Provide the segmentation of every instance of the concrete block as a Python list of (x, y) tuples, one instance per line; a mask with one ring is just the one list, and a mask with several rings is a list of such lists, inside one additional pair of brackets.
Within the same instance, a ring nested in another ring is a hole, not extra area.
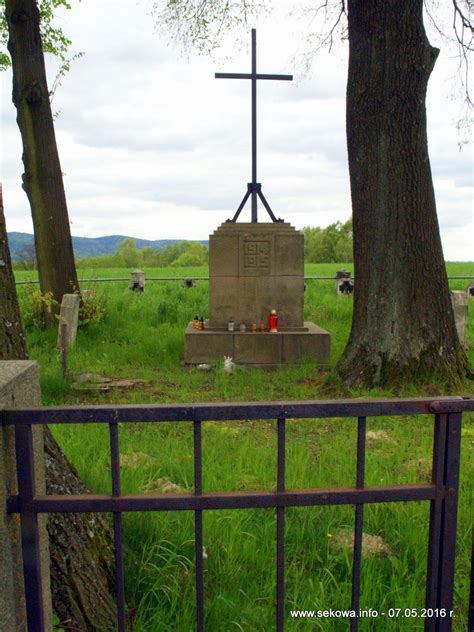
[(277, 365), (281, 363), (281, 354), (282, 336), (277, 334), (263, 333), (239, 333), (235, 334), (234, 343), (234, 361), (238, 364), (242, 364), (249, 365), (253, 364), (258, 365)]
[(240, 322), (240, 308), (239, 285), (239, 280), (238, 276), (230, 276), (226, 277), (218, 276), (211, 276), (209, 282), (209, 323), (211, 328), (226, 328), (230, 316), (234, 316), (236, 322)]
[(225, 327), (229, 316), (234, 315), (237, 324), (242, 322), (248, 324), (266, 322), (271, 309), (277, 309), (288, 327), (301, 327), (303, 322), (304, 282), (304, 237), (287, 223), (265, 223), (261, 224), (243, 223), (223, 223), (210, 238), (210, 327)]
[(273, 308), (276, 309), (280, 317), (279, 323), (279, 327), (302, 327), (304, 320), (303, 312), (304, 310), (304, 276), (296, 277), (280, 276), (275, 279), (275, 292), (273, 304)]
[[(66, 343), (68, 347), (74, 344), (77, 334), (80, 300), (80, 296), (77, 294), (64, 294), (63, 297), (60, 310), (59, 324), (64, 323), (66, 326)], [(58, 345), (60, 345), (60, 341), (59, 326), (58, 329)]]
[(185, 332), (185, 345), (184, 362), (187, 364), (193, 364), (212, 363), (221, 360), (226, 356), (234, 357), (233, 336), (228, 331), (202, 330), (196, 330), (190, 322)]
[[(26, 632), (26, 614), (25, 610), (21, 544), (18, 515), (8, 516), (6, 512), (6, 498), (17, 493), (14, 427), (0, 428), (0, 629), (10, 632)], [(3, 408), (40, 406), (41, 402), (38, 367), (34, 361), (0, 361), (0, 412)], [(46, 515), (41, 515), (39, 519), (40, 537), (40, 550), (45, 626), (45, 630), (52, 630), (52, 612), (50, 588), (48, 536), (46, 530)], [(43, 430), (42, 426), (34, 426), (33, 433), (36, 487), (37, 493), (45, 493), (45, 479)]]
[(267, 325), (267, 319), (270, 312), (275, 290), (275, 277), (270, 276), (268, 277), (240, 277), (239, 282), (239, 315), (238, 323), (244, 322), (248, 327), (254, 323), (258, 326), (261, 322)]
[(304, 327), (290, 331), (278, 331), (277, 333), (261, 332), (253, 333), (248, 331), (244, 333), (239, 332), (195, 330), (190, 323), (185, 334), (185, 364), (211, 363), (220, 360), (225, 356), (231, 356), (237, 364), (267, 367), (300, 362), (309, 357), (322, 364), (328, 363), (330, 356), (330, 333), (310, 322), (305, 322)]
[(466, 344), (467, 321), (468, 315), (468, 303), (467, 294), (462, 291), (452, 291), (450, 292), (458, 337), (462, 345)]
[(304, 235), (295, 231), (294, 234), (289, 234), (275, 235), (275, 274), (287, 276), (304, 276)]
[[(202, 332), (187, 328), (185, 335), (185, 363), (206, 363), (221, 359), (225, 355), (231, 355), (237, 363), (267, 366), (301, 360), (303, 354), (310, 355), (322, 362), (327, 362), (329, 357), (329, 334), (323, 330), (305, 329), (303, 316), (304, 302), (304, 236), (287, 223), (239, 223), (225, 222), (210, 237), (209, 325), (212, 331)], [(248, 331), (252, 325), (268, 324), (268, 316), (274, 308), (279, 314), (279, 332), (275, 334), (242, 334), (238, 330), (240, 324), (245, 324)], [(232, 333), (227, 332), (227, 325), (230, 315), (235, 318), (236, 332)], [(307, 334), (308, 336), (292, 338), (291, 334)]]
[(300, 362), (306, 358), (314, 359), (321, 364), (325, 364), (329, 362), (330, 356), (330, 333), (311, 322), (304, 322), (306, 332), (282, 332), (282, 364), (290, 364)]
[(219, 231), (209, 237), (209, 277), (224, 276), (238, 276), (239, 270), (239, 234), (220, 234)]

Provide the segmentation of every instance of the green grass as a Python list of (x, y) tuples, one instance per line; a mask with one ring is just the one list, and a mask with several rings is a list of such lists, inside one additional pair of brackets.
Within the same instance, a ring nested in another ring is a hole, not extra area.
[[(91, 324), (79, 331), (77, 342), (70, 354), (71, 372), (93, 371), (103, 375), (141, 378), (147, 382), (140, 388), (103, 393), (75, 391), (60, 376), (55, 332), (27, 330), (30, 355), (40, 363), (45, 404), (183, 402), (242, 400), (313, 399), (344, 396), (364, 397), (433, 395), (446, 393), (442, 384), (408, 385), (402, 390), (346, 391), (336, 378), (311, 363), (276, 370), (242, 369), (228, 377), (218, 365), (208, 373), (181, 367), (184, 328), (195, 313), (207, 315), (208, 285), (206, 281), (189, 290), (172, 281), (148, 283), (145, 294), (130, 293), (125, 282), (95, 284), (96, 291), (106, 296), (107, 314), (103, 323)], [(204, 515), (206, 622), (208, 630), (272, 630), (274, 625), (275, 549), (275, 510), (207, 511)], [(194, 630), (194, 535), (192, 512), (124, 514), (124, 535), (126, 543), (127, 604), (137, 609), (135, 631)], [(352, 528), (355, 513), (352, 507), (289, 508), (286, 512), (287, 630), (347, 630), (347, 621), (328, 619), (312, 620), (290, 619), (289, 609), (350, 608), (351, 555), (334, 553), (330, 538), (341, 528)], [(423, 608), (429, 504), (412, 502), (365, 506), (364, 531), (382, 537), (392, 550), (390, 557), (363, 559), (361, 608)], [(203, 483), (205, 491), (267, 490), (276, 488), (276, 430), (274, 422), (203, 423)], [(287, 488), (353, 486), (355, 478), (356, 425), (353, 420), (287, 421)], [(192, 424), (130, 424), (120, 425), (120, 454), (142, 453), (140, 468), (122, 467), (123, 493), (139, 492), (161, 477), (192, 491), (193, 482)], [(366, 485), (425, 482), (433, 441), (432, 417), (368, 418), (368, 431), (385, 431), (389, 439), (370, 442), (367, 449)], [(464, 631), (468, 598), (474, 464), (474, 416), (464, 414), (458, 526), (454, 630)], [(98, 425), (53, 427), (58, 439), (92, 491), (110, 493), (109, 451), (107, 429)], [(305, 297), (305, 316), (332, 332), (332, 364), (344, 349), (350, 327), (352, 297), (335, 297), (334, 281), (309, 281)], [(423, 619), (361, 620), (360, 630), (423, 630)], [(147, 276), (207, 276), (206, 268), (147, 270)], [(307, 265), (306, 275), (330, 276), (344, 264)], [(470, 301), (468, 354), (474, 366), (474, 301)], [(449, 275), (474, 274), (473, 264), (448, 264)], [(128, 270), (94, 270), (95, 277), (128, 276)], [(451, 281), (451, 289), (465, 289), (469, 281)], [(80, 271), (80, 277), (90, 276), (90, 271)], [(19, 288), (20, 300), (24, 300), (24, 288)], [(467, 382), (463, 394), (473, 390)]]

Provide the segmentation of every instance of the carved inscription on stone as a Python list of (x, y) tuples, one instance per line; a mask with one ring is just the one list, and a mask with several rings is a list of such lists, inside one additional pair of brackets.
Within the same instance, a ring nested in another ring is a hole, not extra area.
[(270, 257), (271, 253), (270, 242), (269, 240), (258, 240), (253, 241), (245, 241), (243, 245), (244, 247), (244, 253), (243, 261), (245, 270), (258, 270), (267, 271), (270, 267)]

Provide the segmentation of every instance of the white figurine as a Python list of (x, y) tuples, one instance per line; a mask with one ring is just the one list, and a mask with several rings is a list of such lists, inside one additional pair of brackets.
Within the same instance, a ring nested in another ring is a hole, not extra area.
[(229, 356), (230, 357), (224, 356), (224, 364), (223, 368), (224, 372), (228, 373), (228, 374), (232, 373), (234, 367), (234, 363), (232, 358), (233, 357)]

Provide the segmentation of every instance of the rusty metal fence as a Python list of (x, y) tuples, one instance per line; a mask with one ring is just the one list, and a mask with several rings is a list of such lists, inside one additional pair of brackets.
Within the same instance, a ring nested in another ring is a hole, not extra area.
[[(200, 281), (209, 281), (209, 276), (189, 276), (185, 277), (181, 276), (167, 276), (165, 277), (145, 277), (145, 281), (183, 281), (181, 282), (191, 281), (195, 282)], [(113, 282), (129, 282), (131, 277), (115, 277), (103, 278), (99, 277), (95, 278), (86, 278), (78, 279), (79, 283)], [(335, 276), (304, 276), (304, 281), (323, 281), (332, 280), (334, 281), (338, 278)], [(15, 285), (25, 285), (38, 284), (40, 283), (38, 279), (31, 279), (27, 280), (19, 280), (15, 281)], [(448, 276), (448, 280), (469, 280), (474, 279), (474, 275), (467, 275), (463, 276)], [(349, 277), (353, 280), (353, 276)]]
[[(2, 411), (2, 424), (15, 426), (18, 484), (19, 494), (8, 499), (8, 512), (20, 514), (28, 626), (29, 632), (44, 632), (38, 541), (38, 514), (56, 512), (105, 512), (113, 514), (116, 576), (117, 629), (122, 632), (126, 630), (126, 612), (124, 588), (122, 525), (122, 512), (193, 510), (195, 515), (195, 573), (196, 629), (201, 632), (205, 629), (205, 600), (203, 546), (203, 510), (274, 508), (276, 512), (276, 563), (275, 630), (283, 632), (285, 623), (285, 508), (290, 507), (333, 505), (354, 505), (355, 509), (351, 610), (359, 611), (364, 505), (371, 503), (430, 501), (430, 512), (425, 607), (425, 632), (449, 632), (452, 628), (452, 617), (458, 489), (462, 412), (474, 410), (474, 398), (448, 397), (434, 399), (405, 399), (243, 403), (219, 403), (215, 404), (59, 407)], [(84, 494), (75, 496), (37, 495), (35, 491), (32, 425), (37, 424), (71, 424), (100, 423), (109, 426), (112, 482), (111, 495)], [(265, 420), (275, 420), (277, 439), (277, 466), (275, 474), (275, 491), (206, 493), (202, 484), (202, 421)], [(192, 422), (194, 431), (194, 494), (121, 494), (119, 442), (119, 423), (172, 423), (181, 421)], [(285, 483), (286, 423), (287, 419), (323, 419), (352, 417), (357, 425), (357, 456), (354, 486), (348, 488), (288, 490)], [(371, 417), (433, 414), (434, 428), (431, 483), (426, 484), (379, 486), (365, 486), (366, 418)], [(474, 586), (471, 585), (468, 631), (474, 628)], [(353, 632), (358, 630), (359, 619), (355, 616), (348, 625)]]

